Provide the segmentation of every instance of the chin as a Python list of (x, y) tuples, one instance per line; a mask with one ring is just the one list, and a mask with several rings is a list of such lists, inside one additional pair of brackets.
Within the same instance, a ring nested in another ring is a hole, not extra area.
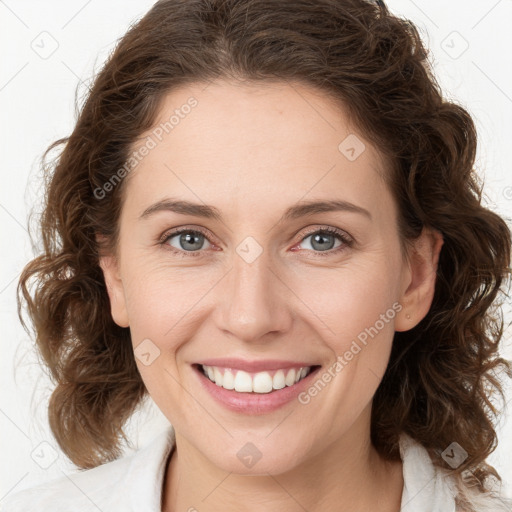
[(212, 453), (210, 459), (213, 464), (224, 471), (240, 475), (263, 476), (268, 476), (268, 474), (277, 475), (292, 470), (300, 464), (301, 460), (300, 455), (295, 447), (289, 444), (284, 447), (282, 441), (276, 441), (277, 445), (267, 440), (262, 439), (261, 443), (256, 440), (252, 441), (246, 441), (233, 443), (237, 448), (232, 447), (218, 452)]

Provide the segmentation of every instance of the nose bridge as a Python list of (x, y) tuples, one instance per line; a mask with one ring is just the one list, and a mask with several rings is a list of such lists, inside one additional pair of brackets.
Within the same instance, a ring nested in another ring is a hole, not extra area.
[(286, 302), (283, 298), (283, 284), (277, 276), (270, 259), (268, 251), (264, 251), (262, 247), (258, 248), (254, 240), (246, 240), (240, 244), (233, 256), (233, 265), (222, 291), (226, 299), (222, 301), (223, 307), (221, 318), (222, 323), (219, 327), (230, 332), (235, 337), (241, 340), (256, 341), (270, 332), (275, 332), (288, 328), (291, 317), (287, 309)]

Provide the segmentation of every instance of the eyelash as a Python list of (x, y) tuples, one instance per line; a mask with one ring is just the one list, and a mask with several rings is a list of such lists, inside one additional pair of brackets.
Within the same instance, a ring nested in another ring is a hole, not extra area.
[[(331, 234), (335, 235), (343, 242), (341, 246), (335, 249), (331, 249), (327, 251), (311, 251), (316, 255), (313, 257), (322, 257), (320, 258), (331, 256), (353, 246), (354, 240), (344, 232), (336, 228), (327, 226), (310, 231), (304, 234), (300, 241), (300, 242), (312, 235), (317, 234)], [(182, 233), (197, 233), (201, 234), (211, 243), (207, 232), (197, 228), (196, 229), (186, 228), (177, 228), (179, 229), (169, 231), (160, 237), (159, 243), (165, 250), (169, 250), (173, 253), (183, 257), (196, 257), (202, 255), (202, 251), (187, 251), (179, 250), (167, 244), (168, 240), (173, 237)]]

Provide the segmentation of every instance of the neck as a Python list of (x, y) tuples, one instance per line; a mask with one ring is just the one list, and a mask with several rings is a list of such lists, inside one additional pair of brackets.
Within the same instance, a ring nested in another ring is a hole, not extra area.
[(176, 432), (176, 446), (168, 463), (164, 481), (162, 511), (186, 510), (208, 512), (222, 510), (226, 512), (244, 511), (295, 512), (302, 509), (311, 512), (333, 510), (344, 512), (375, 510), (382, 512), (399, 512), (403, 487), (402, 466), (401, 461), (393, 462), (383, 460), (370, 442), (369, 427), (363, 436), (356, 428), (319, 453), (283, 473), (260, 475), (242, 475), (223, 471), (201, 456), (189, 442)]

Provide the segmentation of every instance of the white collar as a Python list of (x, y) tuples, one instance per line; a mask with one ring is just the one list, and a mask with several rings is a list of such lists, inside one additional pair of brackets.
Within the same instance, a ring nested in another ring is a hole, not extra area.
[(426, 449), (419, 443), (402, 432), (399, 442), (400, 454), (402, 460), (404, 484), (400, 512), (456, 512), (455, 498), (456, 492), (450, 478), (441, 469), (434, 465)]
[[(170, 453), (175, 447), (175, 430), (170, 425), (145, 447), (131, 454), (91, 469), (76, 472), (9, 495), (1, 500), (0, 509), (11, 512), (25, 512), (35, 510), (52, 510), (56, 512), (98, 512), (98, 509), (104, 512), (122, 510), (128, 512), (161, 512), (161, 501), (164, 475)], [(455, 495), (469, 504), (465, 509), (481, 512), (511, 512), (512, 502), (503, 497), (486, 495), (455, 482), (446, 470), (434, 465), (426, 449), (419, 443), (403, 433), (399, 441), (400, 454), (403, 464), (404, 485), (401, 502), (401, 512), (456, 512)]]

